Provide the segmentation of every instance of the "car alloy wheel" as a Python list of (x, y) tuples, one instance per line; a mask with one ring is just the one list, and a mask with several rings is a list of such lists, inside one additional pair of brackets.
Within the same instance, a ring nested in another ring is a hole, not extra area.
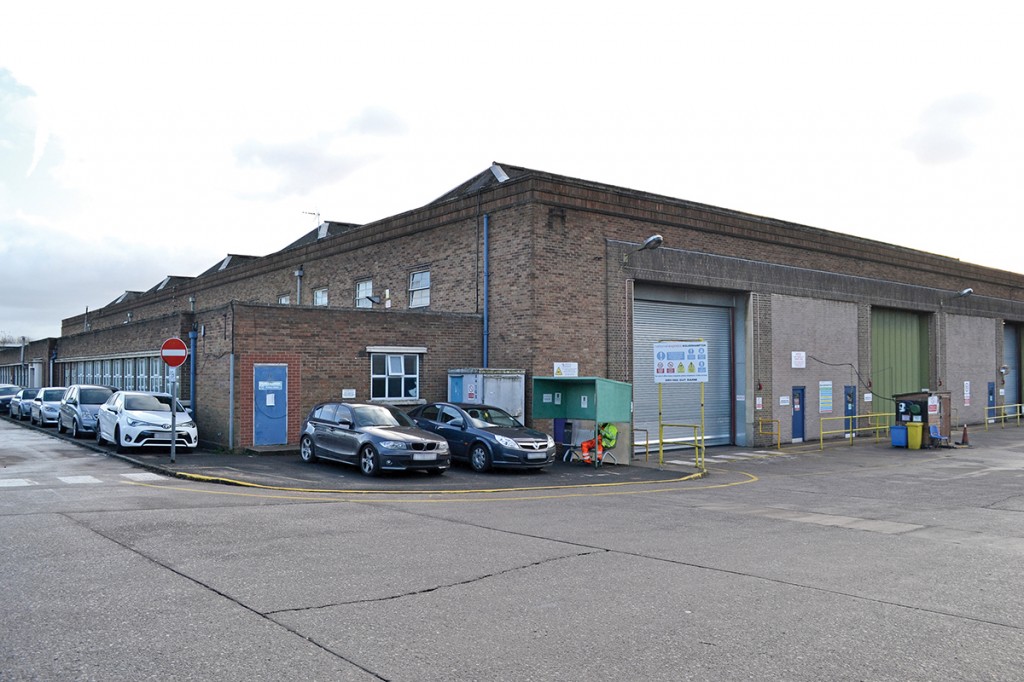
[(77, 419), (73, 419), (70, 431), (71, 439), (77, 439), (80, 435), (80, 431), (78, 425)]
[(379, 456), (372, 445), (367, 444), (360, 450), (359, 461), (361, 471), (364, 475), (372, 477), (378, 476), (380, 472)]
[(473, 470), (479, 472), (484, 472), (489, 470), (492, 464), (491, 455), (487, 447), (482, 443), (477, 442), (473, 445), (470, 452), (470, 463)]
[(315, 445), (309, 436), (303, 436), (300, 442), (300, 457), (305, 462), (314, 462), (317, 458)]

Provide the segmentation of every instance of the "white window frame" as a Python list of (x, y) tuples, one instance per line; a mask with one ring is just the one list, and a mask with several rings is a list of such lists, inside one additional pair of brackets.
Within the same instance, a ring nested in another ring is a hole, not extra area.
[(278, 304), (283, 305), (290, 305), (290, 298), (291, 300), (290, 294), (284, 294), (278, 296)]
[[(322, 287), (313, 290), (313, 306), (329, 306), (328, 287)], [(323, 300), (318, 300), (321, 296)]]
[(373, 294), (373, 286), (372, 279), (364, 279), (356, 282), (356, 289), (355, 294), (356, 298), (355, 307), (360, 308), (372, 308), (373, 302), (369, 299)]
[(424, 307), (430, 306), (430, 269), (412, 271), (409, 278), (409, 308)]
[[(376, 401), (400, 402), (405, 401), (419, 401), (421, 359), (421, 353), (411, 352), (377, 352), (370, 354), (370, 399)], [(375, 370), (376, 361), (383, 362), (383, 373)], [(414, 365), (410, 373), (408, 366), (409, 362)]]

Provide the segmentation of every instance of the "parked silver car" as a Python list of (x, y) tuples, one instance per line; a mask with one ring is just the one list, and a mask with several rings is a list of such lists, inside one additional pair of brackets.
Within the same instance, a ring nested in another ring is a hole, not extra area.
[(114, 393), (113, 389), (104, 386), (76, 384), (68, 387), (60, 402), (57, 430), (62, 433), (67, 430), (73, 438), (77, 438), (84, 433), (95, 433), (98, 408)]
[(45, 426), (57, 423), (61, 399), (65, 393), (66, 387), (43, 387), (32, 400), (30, 410), (30, 423)]
[(31, 410), (32, 400), (41, 389), (39, 388), (26, 388), (21, 390), (12, 397), (9, 410), (12, 418), (23, 421), (31, 416)]
[(300, 445), (300, 457), (307, 462), (320, 458), (358, 465), (365, 476), (377, 476), (384, 470), (419, 469), (431, 474), (441, 474), (450, 467), (449, 447), (444, 439), (421, 429), (403, 412), (389, 405), (327, 402), (316, 405), (311, 411), (303, 424)]

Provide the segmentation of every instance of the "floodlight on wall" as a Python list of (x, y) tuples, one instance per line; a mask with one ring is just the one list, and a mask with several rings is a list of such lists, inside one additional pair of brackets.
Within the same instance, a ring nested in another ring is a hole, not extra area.
[(380, 304), (382, 300), (379, 295), (372, 295), (364, 297), (365, 300), (369, 300), (373, 304)]
[(944, 303), (951, 300), (967, 297), (974, 294), (973, 288), (968, 287), (940, 298), (939, 302), (940, 308), (944, 307)]
[(664, 240), (661, 234), (654, 234), (645, 239), (644, 241), (639, 247), (623, 255), (622, 262), (622, 266), (626, 265), (631, 255), (640, 251), (647, 250), (653, 250), (662, 246)]

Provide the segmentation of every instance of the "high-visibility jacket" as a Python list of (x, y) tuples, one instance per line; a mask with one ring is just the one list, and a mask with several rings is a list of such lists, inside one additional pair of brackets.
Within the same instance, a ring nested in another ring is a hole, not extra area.
[(600, 427), (601, 444), (603, 449), (609, 449), (615, 446), (617, 439), (618, 430), (614, 423), (605, 423)]

